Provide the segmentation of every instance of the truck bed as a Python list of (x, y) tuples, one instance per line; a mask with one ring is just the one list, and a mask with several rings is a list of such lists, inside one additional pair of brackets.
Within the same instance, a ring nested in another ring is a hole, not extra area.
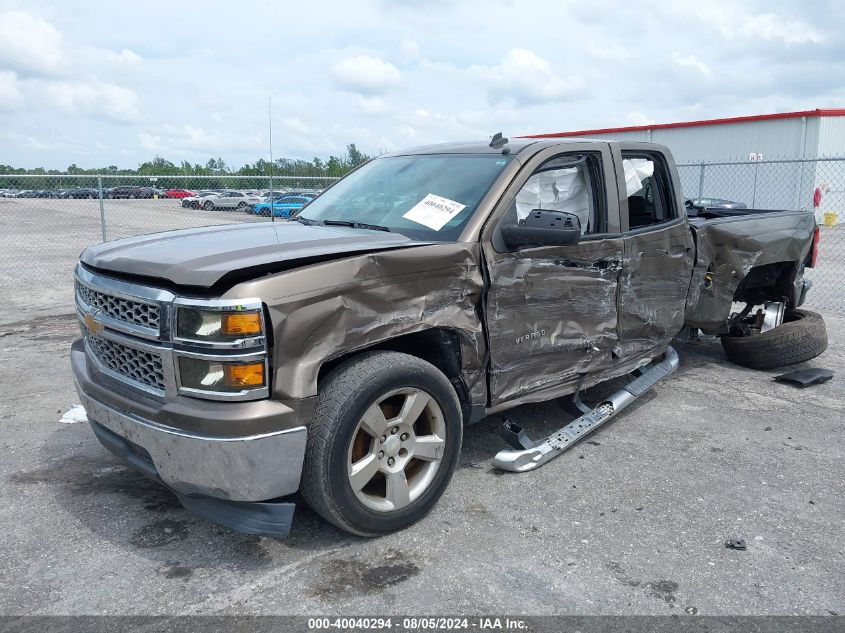
[(696, 246), (696, 257), (686, 310), (686, 323), (706, 331), (718, 329), (729, 315), (737, 287), (752, 268), (780, 262), (803, 262), (811, 247), (816, 224), (813, 213), (809, 211), (746, 209), (705, 209), (709, 217), (690, 217), (689, 222)]

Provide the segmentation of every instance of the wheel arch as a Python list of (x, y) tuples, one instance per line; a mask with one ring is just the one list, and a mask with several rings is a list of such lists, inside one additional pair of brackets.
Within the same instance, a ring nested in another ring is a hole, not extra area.
[(334, 368), (366, 352), (379, 351), (393, 351), (407, 354), (428, 362), (444, 374), (455, 389), (460, 401), (465, 423), (475, 421), (469, 388), (463, 375), (462, 335), (456, 331), (445, 328), (430, 328), (420, 331), (399, 335), (370, 345), (341, 353), (326, 360), (319, 367), (317, 378), (318, 385)]
[(797, 261), (780, 261), (760, 265), (752, 267), (739, 283), (733, 297), (733, 301), (755, 304), (760, 304), (770, 301), (785, 301), (789, 309), (799, 306), (799, 297), (796, 291), (803, 276), (803, 267), (799, 267)]

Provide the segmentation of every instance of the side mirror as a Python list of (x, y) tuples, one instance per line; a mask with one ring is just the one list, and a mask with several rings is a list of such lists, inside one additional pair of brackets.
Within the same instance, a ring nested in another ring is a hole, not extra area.
[(515, 224), (506, 224), (502, 226), (501, 233), (506, 246), (514, 250), (528, 246), (575, 245), (581, 238), (581, 223), (578, 216), (571, 213), (553, 210), (533, 209), (525, 219), (520, 220)]

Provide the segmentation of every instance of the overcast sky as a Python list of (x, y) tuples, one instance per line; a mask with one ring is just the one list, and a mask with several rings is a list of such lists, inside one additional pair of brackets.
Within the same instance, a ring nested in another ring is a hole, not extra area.
[(175, 161), (203, 162), (218, 155), (235, 167), (268, 155), (268, 96), (272, 96), (274, 156), (323, 159), (353, 141), (367, 154), (437, 141), (483, 139), (500, 130), (509, 135), (845, 106), (845, 2), (724, 1), (669, 2), (665, 0), (505, 2), (490, 0), (234, 2), (70, 2), (0, 0), (0, 163), (29, 167), (107, 166), (131, 167), (158, 154)]

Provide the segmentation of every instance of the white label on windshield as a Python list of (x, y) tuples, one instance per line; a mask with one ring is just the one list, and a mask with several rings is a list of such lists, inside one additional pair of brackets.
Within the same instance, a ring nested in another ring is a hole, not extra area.
[(440, 230), (466, 206), (455, 201), (432, 194), (429, 194), (402, 216), (405, 218), (423, 225), (436, 231)]

